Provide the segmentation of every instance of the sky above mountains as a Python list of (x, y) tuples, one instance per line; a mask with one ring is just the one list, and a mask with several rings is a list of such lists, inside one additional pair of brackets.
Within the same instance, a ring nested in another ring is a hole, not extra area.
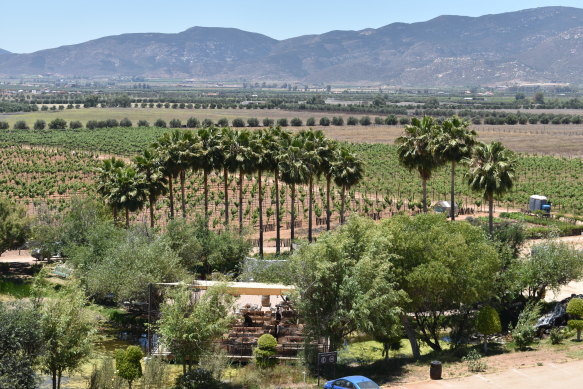
[(560, 3), (542, 0), (491, 0), (482, 2), (463, 0), (411, 0), (407, 1), (387, 0), (295, 0), (291, 1), (269, 0), (215, 0), (211, 1), (191, 0), (103, 0), (92, 2), (73, 0), (33, 1), (23, 2), (10, 1), (2, 5), (2, 22), (0, 26), (0, 48), (17, 53), (23, 53), (65, 45), (79, 43), (104, 36), (136, 32), (152, 32), (177, 33), (193, 26), (231, 27), (264, 34), (276, 39), (284, 39), (307, 34), (317, 34), (335, 30), (358, 30), (366, 28), (376, 28), (395, 22), (421, 22), (444, 14), (451, 15), (477, 16), (545, 6), (561, 6), (582, 7), (581, 0), (564, 0)]

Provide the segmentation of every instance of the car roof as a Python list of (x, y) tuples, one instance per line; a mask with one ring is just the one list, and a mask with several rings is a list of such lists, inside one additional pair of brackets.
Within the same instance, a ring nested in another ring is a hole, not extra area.
[(373, 381), (372, 380), (364, 376), (346, 376), (348, 377), (343, 377), (343, 379), (348, 380), (354, 383), (369, 381)]

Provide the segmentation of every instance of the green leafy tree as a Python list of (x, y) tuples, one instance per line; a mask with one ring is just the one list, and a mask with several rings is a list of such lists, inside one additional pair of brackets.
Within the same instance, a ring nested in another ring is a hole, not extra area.
[(315, 243), (303, 246), (293, 255), (291, 267), (295, 279), (297, 307), (305, 322), (305, 334), (313, 339), (324, 337), (329, 338), (330, 350), (337, 350), (347, 335), (356, 331), (368, 334), (378, 333), (379, 328), (386, 328), (398, 323), (402, 305), (405, 297), (397, 288), (393, 268), (387, 256), (375, 255), (369, 251), (374, 245), (373, 238), (375, 226), (371, 220), (353, 217), (343, 226), (331, 233), (323, 235)]
[(117, 375), (127, 381), (129, 389), (132, 389), (132, 383), (136, 380), (142, 377), (142, 371), (141, 360), (144, 356), (142, 350), (137, 346), (129, 346), (124, 350), (117, 350), (115, 355)]
[(577, 341), (580, 342), (581, 340), (581, 332), (583, 329), (583, 299), (577, 298), (572, 298), (567, 305), (566, 313), (575, 318), (570, 320), (569, 319), (568, 324), (569, 328), (575, 329), (577, 332)]
[(362, 161), (353, 153), (351, 153), (346, 147), (340, 147), (335, 153), (333, 160), (333, 164), (331, 167), (332, 176), (335, 184), (341, 188), (341, 203), (340, 222), (344, 223), (345, 219), (344, 217), (346, 198), (346, 191), (360, 182), (363, 178), (364, 170)]
[(28, 130), (29, 128), (29, 127), (25, 121), (19, 120), (14, 123), (13, 128), (16, 130)]
[(67, 123), (64, 119), (58, 118), (55, 119), (48, 123), (48, 128), (51, 129), (66, 129), (67, 127)]
[(157, 119), (154, 123), (154, 127), (165, 128), (167, 127), (167, 122), (162, 119)]
[(434, 170), (440, 166), (440, 162), (436, 157), (433, 151), (434, 142), (437, 135), (437, 124), (432, 117), (426, 116), (420, 120), (417, 118), (413, 118), (410, 125), (406, 125), (405, 130), (405, 135), (401, 136), (396, 139), (398, 157), (401, 164), (410, 170), (417, 170), (422, 181), (423, 195), (423, 211), (427, 214), (427, 182), (431, 177)]
[(469, 122), (461, 120), (459, 117), (455, 116), (443, 122), (438, 132), (434, 145), (434, 152), (441, 161), (451, 163), (451, 190), (450, 205), (451, 203), (450, 215), (451, 219), (455, 221), (455, 169), (457, 164), (463, 160), (469, 158), (476, 143), (476, 131), (469, 129)]
[(34, 126), (33, 128), (36, 130), (44, 130), (46, 127), (46, 123), (44, 120), (40, 119), (35, 121)]
[(467, 160), (469, 167), (469, 171), (467, 175), (470, 188), (474, 191), (481, 192), (484, 199), (488, 202), (489, 212), (489, 233), (493, 234), (493, 216), (494, 200), (495, 196), (500, 196), (512, 189), (513, 185), (516, 161), (512, 152), (506, 148), (499, 142), (494, 141), (489, 144), (480, 143), (474, 149), (471, 159)]
[(43, 371), (51, 375), (53, 389), (61, 389), (61, 380), (63, 373), (77, 371), (88, 359), (92, 350), (95, 331), (95, 322), (86, 310), (87, 301), (83, 292), (76, 283), (63, 287), (56, 297), (44, 301), (42, 307), (42, 317), (39, 324), (42, 330), (43, 341), (45, 345), (45, 350), (39, 363)]
[(277, 358), (275, 358), (277, 345), (277, 340), (270, 334), (265, 334), (260, 336), (257, 342), (257, 347), (253, 351), (254, 356), (256, 365), (262, 368), (269, 368), (275, 366), (277, 363)]
[(234, 301), (232, 296), (228, 293), (226, 285), (221, 284), (209, 288), (194, 304), (192, 300), (192, 290), (187, 284), (168, 291), (167, 296), (171, 303), (165, 303), (161, 306), (160, 319), (157, 324), (159, 333), (161, 337), (161, 341), (183, 366), (183, 374), (187, 369), (192, 371), (192, 366), (198, 362), (205, 351), (210, 350), (213, 342), (227, 332), (232, 320), (230, 313)]
[(22, 207), (15, 204), (6, 198), (0, 196), (0, 255), (6, 251), (23, 245), (28, 237), (30, 229), (30, 222), (26, 214), (26, 210)]
[(159, 197), (167, 193), (167, 189), (166, 187), (167, 181), (162, 168), (162, 162), (157, 152), (152, 149), (145, 149), (142, 154), (135, 157), (134, 162), (139, 173), (143, 175), (144, 179), (144, 183), (148, 198), (150, 215), (150, 227), (154, 229), (155, 223), (154, 209), (155, 204)]
[(125, 162), (121, 159), (113, 157), (112, 158), (103, 160), (103, 161), (100, 167), (95, 170), (98, 176), (97, 183), (97, 193), (102, 196), (106, 204), (107, 204), (112, 208), (114, 223), (116, 223), (119, 210), (120, 210), (120, 205), (117, 200), (119, 200), (113, 196), (117, 183), (118, 170), (125, 168)]
[(493, 307), (489, 306), (484, 306), (478, 313), (476, 321), (476, 328), (479, 333), (482, 334), (483, 338), (484, 353), (487, 353), (488, 349), (488, 336), (490, 336), (501, 332), (502, 331), (500, 318), (497, 311)]

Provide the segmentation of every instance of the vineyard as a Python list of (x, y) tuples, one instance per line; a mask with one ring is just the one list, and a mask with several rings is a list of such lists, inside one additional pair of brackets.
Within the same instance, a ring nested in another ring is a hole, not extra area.
[[(34, 213), (34, 206), (44, 203), (54, 206), (64, 206), (70, 197), (79, 194), (94, 194), (94, 170), (99, 164), (99, 155), (119, 155), (128, 157), (140, 152), (168, 130), (157, 128), (109, 128), (111, 129), (36, 131), (0, 131), (0, 163), (2, 170), (0, 177), (0, 192), (28, 204)], [(375, 218), (383, 218), (400, 211), (415, 213), (421, 209), (420, 182), (415, 172), (409, 172), (398, 164), (395, 147), (391, 145), (361, 143), (348, 146), (365, 161), (365, 176), (361, 183), (349, 192), (347, 210)], [(554, 210), (577, 215), (583, 214), (583, 160), (545, 156), (519, 155), (515, 188), (498, 201), (498, 206), (517, 209), (524, 208), (531, 194), (544, 194), (553, 202)], [(246, 175), (244, 182), (243, 218), (247, 226), (256, 226), (258, 221), (257, 184), (255, 176)], [(215, 227), (222, 225), (224, 218), (224, 198), (221, 175), (211, 174), (209, 181), (210, 185), (211, 225)], [(187, 177), (186, 196), (189, 217), (203, 213), (202, 175), (191, 172)], [(464, 180), (465, 169), (461, 167), (457, 169), (456, 192), (460, 207), (468, 211), (481, 209), (484, 205), (479, 195), (471, 192)], [(428, 184), (429, 201), (433, 202), (449, 199), (450, 173), (446, 167), (435, 172)], [(275, 230), (275, 191), (272, 177), (268, 176), (263, 178), (265, 220), (265, 232)], [(325, 181), (316, 181), (314, 193), (314, 210), (316, 227), (325, 225)], [(296, 226), (301, 234), (307, 223), (308, 202), (307, 188), (298, 187)], [(237, 177), (229, 175), (230, 218), (234, 223), (238, 218), (239, 207)], [(290, 190), (284, 185), (280, 185), (283, 227), (289, 227), (291, 209)], [(167, 220), (169, 199), (165, 197), (156, 204), (156, 219), (164, 224)], [(334, 188), (332, 195), (333, 206), (332, 221), (338, 222), (340, 203), (339, 188)], [(147, 220), (143, 212), (133, 216), (137, 220)], [(180, 194), (176, 193), (176, 202), (180, 203)]]

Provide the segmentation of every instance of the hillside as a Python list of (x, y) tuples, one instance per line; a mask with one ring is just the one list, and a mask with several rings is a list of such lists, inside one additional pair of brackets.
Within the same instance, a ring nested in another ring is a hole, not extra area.
[(3, 55), (0, 59), (0, 75), (47, 74), (98, 76), (186, 77), (202, 80), (291, 80), (326, 83), (343, 82), (377, 82), (398, 85), (470, 85), (518, 82), (565, 82), (580, 83), (583, 79), (583, 9), (562, 7), (546, 7), (501, 14), (477, 17), (441, 16), (429, 21), (409, 24), (395, 23), (380, 28), (357, 31), (333, 31), (319, 35), (307, 35), (280, 41), (265, 36), (236, 29), (195, 27), (176, 34), (142, 33), (106, 37), (80, 44), (39, 51), (34, 53)]

